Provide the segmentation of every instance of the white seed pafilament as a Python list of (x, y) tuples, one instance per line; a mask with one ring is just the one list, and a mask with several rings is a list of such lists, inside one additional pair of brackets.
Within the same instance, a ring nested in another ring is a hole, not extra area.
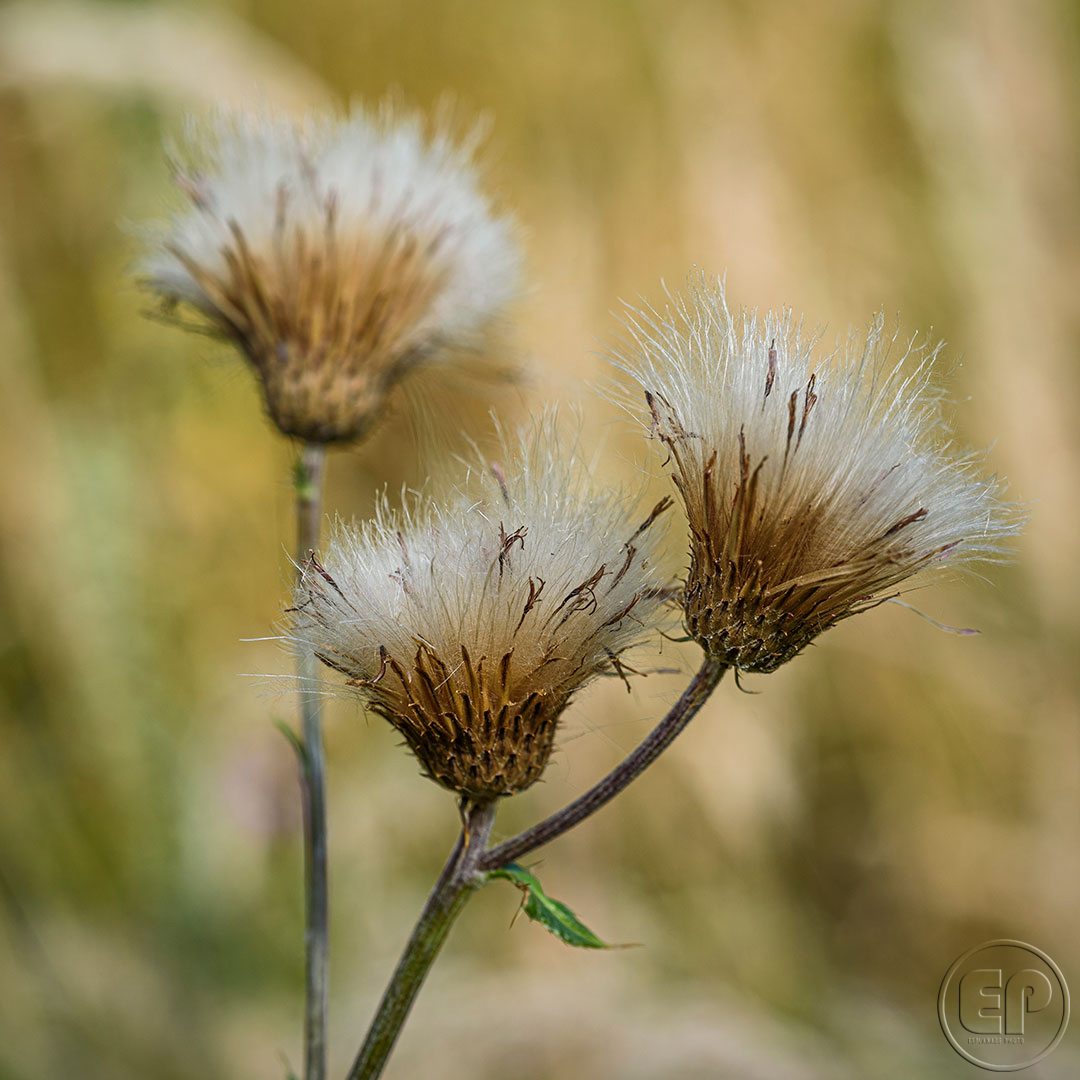
[(900, 583), (920, 572), (999, 554), (1004, 538), (1018, 529), (1022, 515), (1002, 499), (999, 481), (981, 477), (981, 456), (954, 449), (941, 415), (942, 394), (933, 385), (933, 366), (939, 352), (887, 334), (880, 314), (863, 336), (851, 335), (833, 353), (822, 349), (819, 336), (806, 336), (790, 313), (730, 312), (721, 282), (701, 276), (664, 311), (630, 309), (625, 322), (631, 339), (612, 359), (638, 386), (621, 385), (615, 395), (636, 413), (667, 451), (690, 524), (690, 568), (682, 599), (688, 631), (707, 652), (744, 671), (770, 672), (795, 655), (820, 632), (890, 596)]
[(174, 165), (176, 182), (190, 202), (155, 237), (142, 266), (146, 284), (169, 305), (185, 304), (240, 347), (262, 380), (271, 417), (285, 433), (320, 442), (358, 438), (377, 414), (391, 385), (417, 363), (459, 358), (483, 350), (506, 305), (519, 288), (520, 255), (510, 219), (496, 216), (480, 191), (472, 159), (475, 137), (457, 145), (444, 130), (428, 135), (421, 117), (385, 108), (375, 116), (356, 109), (347, 119), (311, 118), (303, 123), (252, 115), (221, 116), (206, 125), (192, 125), (188, 163)]
[(668, 594), (657, 563), (664, 535), (658, 521), (672, 501), (666, 498), (646, 514), (636, 499), (599, 485), (549, 418), (508, 450), (505, 464), (471, 471), (459, 491), (442, 503), (416, 494), (398, 514), (381, 505), (375, 518), (357, 527), (339, 527), (322, 560), (305, 565), (291, 617), (291, 639), (343, 674), (371, 710), (382, 715), (402, 733), (430, 777), (471, 800), (483, 801), (522, 790), (538, 778), (550, 755), (559, 716), (575, 692), (604, 670), (623, 675), (620, 654), (649, 635)]

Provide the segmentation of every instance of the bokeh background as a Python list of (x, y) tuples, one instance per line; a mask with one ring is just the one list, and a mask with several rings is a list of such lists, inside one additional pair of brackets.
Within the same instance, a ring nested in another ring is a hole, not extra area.
[[(541, 877), (604, 937), (644, 947), (595, 955), (566, 948), (523, 919), (508, 928), (518, 897), (508, 885), (487, 888), (465, 913), (421, 998), (388, 1076), (549, 1080), (933, 1078), (971, 1075), (937, 1029), (935, 991), (953, 958), (986, 938), (1015, 937), (1041, 946), (1080, 986), (1080, 731), (1077, 724), (1080, 251), (1080, 9), (1071, 0), (831, 0), (822, 3), (630, 0), (151, 3), (27, 2), (0, 5), (0, 1056), (1, 1080), (267, 1080), (299, 1062), (302, 955), (297, 796), (289, 750), (271, 720), (293, 720), (296, 702), (267, 677), (290, 667), (267, 635), (287, 595), (292, 455), (264, 421), (252, 378), (225, 350), (150, 320), (129, 272), (139, 244), (125, 224), (161, 216), (171, 199), (162, 145), (187, 113), (255, 101), (290, 110), (398, 94), (425, 109), (449, 91), (463, 113), (491, 112), (487, 188), (521, 220), (531, 284), (515, 315), (514, 346), (532, 367), (531, 382), (512, 391), (439, 384), (437, 409), (417, 412), (406, 399), (367, 445), (332, 456), (328, 506), (347, 517), (368, 512), (376, 487), (422, 481), (436, 440), (450, 452), (485, 432), (490, 405), (511, 422), (552, 398), (582, 402), (591, 430), (606, 437), (612, 477), (640, 468), (641, 442), (582, 382), (604, 371), (595, 350), (614, 333), (617, 298), (660, 298), (660, 278), (678, 286), (692, 264), (726, 273), (736, 303), (792, 306), (842, 332), (880, 307), (948, 340), (960, 435), (984, 447), (1032, 514), (1012, 565), (916, 595), (927, 614), (983, 633), (956, 638), (891, 605), (843, 625), (778, 674), (723, 687), (674, 749), (617, 804), (542, 853)], [(386, 725), (340, 703), (328, 715), (333, 859), (333, 1073), (341, 1076), (458, 824), (452, 798), (423, 779)], [(545, 781), (503, 809), (502, 834), (557, 807), (613, 765), (678, 693), (687, 676), (652, 676), (627, 693), (607, 681), (578, 700)], [(1077, 1075), (1080, 1037), (1074, 1030), (1032, 1078)], [(667, 644), (662, 663), (693, 670), (693, 650)], [(424, 427), (432, 412), (456, 418), (432, 440)]]

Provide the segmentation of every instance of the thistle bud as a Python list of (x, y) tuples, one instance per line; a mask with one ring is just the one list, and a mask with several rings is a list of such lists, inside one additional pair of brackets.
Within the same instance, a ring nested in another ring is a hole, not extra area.
[(472, 472), (460, 490), (445, 503), (417, 496), (398, 514), (382, 505), (374, 519), (356, 528), (340, 528), (322, 560), (305, 565), (292, 615), (292, 639), (342, 675), (372, 711), (384, 717), (401, 733), (430, 778), (478, 804), (523, 790), (539, 778), (550, 756), (561, 715), (575, 693), (603, 671), (624, 673), (619, 656), (647, 633), (666, 597), (655, 568), (662, 531), (657, 524), (670, 499), (643, 516), (632, 498), (594, 485), (582, 462), (563, 453), (552, 422), (521, 438), (506, 464)]
[(172, 313), (181, 304), (196, 312), (207, 328), (236, 344), (259, 377), (270, 417), (283, 433), (321, 443), (360, 438), (378, 415), (390, 388), (417, 364), (451, 360), (481, 351), (503, 308), (517, 289), (519, 256), (510, 222), (494, 216), (478, 188), (469, 145), (457, 146), (443, 133), (426, 139), (420, 119), (384, 112), (374, 118), (357, 111), (348, 120), (299, 123), (246, 116), (218, 120), (208, 131), (193, 131), (191, 156), (199, 163), (174, 165), (176, 183), (190, 203), (162, 231), (142, 265), (147, 285)]
[(891, 597), (902, 583), (920, 573), (1000, 554), (1003, 538), (1019, 529), (1020, 515), (1001, 498), (998, 480), (980, 478), (980, 457), (954, 450), (941, 417), (931, 374), (939, 351), (887, 336), (880, 314), (862, 337), (852, 335), (833, 352), (821, 356), (818, 337), (806, 338), (790, 312), (731, 316), (721, 285), (700, 278), (664, 312), (631, 310), (626, 323), (633, 341), (614, 360), (645, 394), (644, 424), (665, 449), (690, 527), (690, 566), (681, 600), (688, 632), (707, 653), (744, 672), (771, 673), (828, 628)]

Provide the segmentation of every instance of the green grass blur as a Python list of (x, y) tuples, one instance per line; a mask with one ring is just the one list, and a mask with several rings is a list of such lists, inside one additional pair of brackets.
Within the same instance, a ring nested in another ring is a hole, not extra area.
[[(295, 703), (270, 676), (290, 665), (267, 635), (287, 595), (292, 451), (267, 426), (249, 373), (223, 349), (150, 321), (128, 271), (139, 245), (124, 224), (158, 216), (171, 200), (161, 141), (215, 102), (270, 102), (288, 108), (398, 93), (423, 108), (451, 92), (463, 113), (491, 111), (490, 186), (523, 223), (532, 287), (517, 311), (516, 345), (536, 374), (514, 392), (440, 385), (425, 409), (405, 402), (366, 446), (332, 455), (328, 507), (346, 517), (368, 512), (376, 487), (423, 481), (430, 447), (483, 436), (490, 404), (511, 422), (551, 398), (577, 401), (607, 439), (613, 476), (642, 457), (638, 439), (582, 383), (603, 374), (596, 343), (613, 335), (616, 299), (661, 298), (660, 278), (678, 286), (691, 264), (726, 273), (734, 302), (792, 306), (839, 332), (881, 307), (948, 339), (962, 437), (983, 446), (1033, 512), (1013, 565), (914, 597), (935, 618), (984, 632), (955, 638), (890, 605), (843, 625), (775, 676), (724, 686), (672, 752), (615, 805), (543, 853), (538, 874), (603, 937), (645, 946), (601, 955), (569, 950), (514, 915), (515, 891), (493, 884), (466, 911), (424, 992), (388, 1076), (466, 1080), (825, 1080), (970, 1076), (936, 1028), (936, 987), (953, 958), (986, 938), (1016, 937), (1044, 948), (1080, 987), (1080, 729), (1077, 712), (1080, 440), (1080, 11), (1068, 0), (831, 0), (820, 4), (627, 0), (162, 3), (29, 0), (0, 6), (0, 969), (0, 1080), (269, 1080), (298, 1064), (302, 974), (298, 807), (290, 752), (271, 720), (294, 720)], [(425, 781), (385, 724), (338, 703), (328, 714), (333, 871), (332, 1073), (341, 1076), (458, 824), (452, 798)], [(613, 680), (576, 702), (546, 781), (504, 808), (497, 828), (505, 835), (561, 804), (615, 763), (677, 694), (686, 676), (650, 676), (630, 696)], [(1076, 1031), (1028, 1077), (1077, 1075)], [(665, 645), (664, 663), (694, 664), (693, 650)], [(461, 426), (427, 433), (431, 415), (454, 414)]]

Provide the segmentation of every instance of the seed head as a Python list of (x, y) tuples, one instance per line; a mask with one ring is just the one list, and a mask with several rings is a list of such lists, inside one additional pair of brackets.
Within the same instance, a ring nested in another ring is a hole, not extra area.
[(444, 503), (416, 495), (399, 514), (381, 505), (375, 518), (357, 527), (340, 527), (321, 562), (313, 558), (304, 568), (292, 617), (291, 638), (344, 676), (372, 711), (384, 716), (404, 737), (431, 779), (479, 803), (525, 789), (539, 777), (550, 756), (560, 715), (575, 692), (603, 671), (625, 672), (618, 657), (647, 633), (667, 595), (654, 569), (663, 531), (656, 522), (671, 503), (667, 498), (645, 515), (634, 499), (595, 484), (578, 458), (563, 451), (551, 420), (521, 438), (504, 465), (470, 471), (460, 490)]
[(743, 671), (767, 673), (793, 657), (825, 629), (890, 597), (901, 583), (919, 573), (999, 554), (1003, 539), (1019, 527), (1020, 515), (1001, 499), (998, 480), (980, 478), (980, 457), (953, 449), (940, 414), (941, 396), (931, 381), (937, 352), (910, 341), (900, 349), (878, 315), (863, 336), (851, 335), (834, 352), (822, 354), (819, 336), (806, 337), (788, 310), (780, 314), (730, 313), (721, 283), (700, 277), (663, 312), (630, 309), (626, 322), (632, 341), (613, 359), (645, 395), (644, 423), (666, 451), (690, 526), (690, 566), (682, 598), (687, 631), (708, 653)]
[(197, 312), (208, 328), (235, 343), (260, 376), (270, 417), (284, 433), (317, 442), (356, 439), (378, 414), (390, 387), (416, 364), (460, 357), (481, 350), (504, 306), (518, 288), (519, 255), (509, 220), (495, 217), (480, 192), (471, 159), (474, 139), (458, 147), (441, 131), (427, 138), (420, 118), (384, 110), (375, 117), (356, 110), (348, 119), (292, 121), (240, 115), (192, 128), (190, 164), (174, 164), (175, 181), (189, 202), (156, 237), (142, 267), (148, 287), (161, 297), (168, 313), (182, 304)]

